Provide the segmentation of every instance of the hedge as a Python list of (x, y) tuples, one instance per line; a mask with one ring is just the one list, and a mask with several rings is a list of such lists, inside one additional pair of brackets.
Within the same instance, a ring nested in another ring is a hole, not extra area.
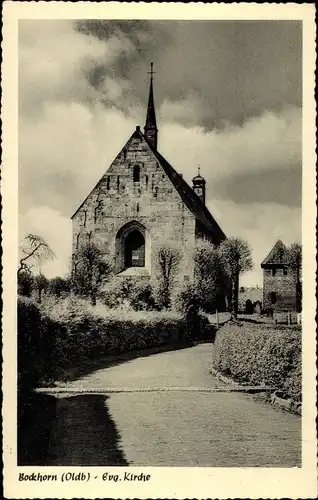
[(223, 374), (242, 384), (259, 385), (265, 384), (267, 386), (276, 388), (295, 400), (301, 401), (302, 386), (301, 377), (301, 328), (292, 328), (273, 326), (257, 325), (242, 323), (229, 323), (218, 331), (214, 345), (213, 354), (213, 367)]
[(63, 300), (45, 304), (40, 308), (29, 299), (19, 297), (18, 304), (18, 335), (19, 357), (18, 364), (20, 387), (32, 387), (57, 379), (61, 379), (66, 370), (88, 361), (101, 359), (109, 355), (180, 342), (184, 343), (192, 339), (191, 326), (181, 314), (169, 312), (126, 311), (110, 310), (102, 306), (93, 308), (84, 300)]

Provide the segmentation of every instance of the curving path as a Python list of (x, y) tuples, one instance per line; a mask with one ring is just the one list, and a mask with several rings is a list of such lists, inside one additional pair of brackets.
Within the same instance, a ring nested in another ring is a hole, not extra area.
[[(257, 467), (286, 467), (301, 466), (301, 420), (298, 416), (286, 413), (256, 400), (253, 396), (236, 392), (221, 391), (225, 386), (209, 374), (213, 345), (206, 342), (189, 348), (155, 354), (127, 361), (112, 367), (97, 370), (75, 381), (68, 383), (65, 388), (80, 393), (94, 391), (100, 395), (84, 395), (62, 398), (50, 448), (51, 463), (59, 464), (90, 465), (111, 465), (127, 463), (131, 465), (164, 466)], [(116, 454), (112, 443), (112, 452), (104, 464), (101, 450), (107, 448), (107, 436), (110, 432), (116, 435)], [(120, 453), (120, 460), (112, 463), (112, 457)], [(89, 437), (78, 439), (78, 435), (84, 435), (87, 429)], [(103, 414), (100, 397), (106, 410)], [(108, 427), (103, 430), (103, 418)], [(107, 392), (108, 388), (119, 392)], [(109, 426), (109, 416), (113, 424)], [(107, 397), (100, 396), (104, 391)]]

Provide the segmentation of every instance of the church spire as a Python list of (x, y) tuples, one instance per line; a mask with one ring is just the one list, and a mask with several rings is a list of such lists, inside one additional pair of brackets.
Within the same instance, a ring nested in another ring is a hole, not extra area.
[(154, 102), (153, 91), (153, 75), (154, 73), (153, 68), (153, 64), (151, 61), (151, 70), (147, 73), (150, 74), (150, 82), (149, 95), (147, 112), (146, 123), (144, 128), (144, 132), (145, 136), (150, 143), (154, 149), (157, 149), (157, 142), (158, 130), (156, 124), (156, 119)]

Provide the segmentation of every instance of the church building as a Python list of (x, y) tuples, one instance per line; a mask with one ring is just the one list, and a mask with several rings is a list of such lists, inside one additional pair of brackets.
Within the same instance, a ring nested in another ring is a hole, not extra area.
[(73, 270), (76, 270), (78, 249), (84, 242), (95, 241), (103, 251), (114, 259), (115, 273), (119, 276), (151, 276), (156, 272), (155, 261), (155, 251), (162, 243), (177, 246), (182, 255), (178, 280), (187, 281), (194, 275), (194, 265), (191, 256), (199, 238), (206, 238), (216, 245), (227, 238), (205, 205), (206, 191), (206, 180), (199, 174), (194, 177), (191, 188), (182, 177), (158, 151), (158, 132), (153, 91), (153, 73), (151, 64), (149, 96), (146, 120), (143, 133), (139, 125), (94, 188), (72, 216), (73, 230)]

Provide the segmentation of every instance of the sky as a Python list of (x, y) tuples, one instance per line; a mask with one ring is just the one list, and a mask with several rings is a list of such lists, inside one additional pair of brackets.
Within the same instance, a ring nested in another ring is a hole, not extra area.
[(227, 236), (239, 236), (248, 241), (252, 249), (254, 269), (241, 278), (241, 286), (262, 286), (261, 262), (279, 238), (286, 244), (301, 239), (301, 194), (302, 40), (301, 23), (297, 21), (185, 21), (19, 20), (19, 236), (21, 241), (30, 232), (39, 234), (46, 239), (56, 255), (54, 260), (43, 265), (42, 271), (49, 277), (68, 273), (71, 251), (71, 216), (109, 166), (135, 129), (136, 125), (144, 126), (148, 95), (150, 62), (154, 61), (154, 91), (158, 130), (158, 150), (190, 184), (199, 167), (207, 183), (207, 206)]

